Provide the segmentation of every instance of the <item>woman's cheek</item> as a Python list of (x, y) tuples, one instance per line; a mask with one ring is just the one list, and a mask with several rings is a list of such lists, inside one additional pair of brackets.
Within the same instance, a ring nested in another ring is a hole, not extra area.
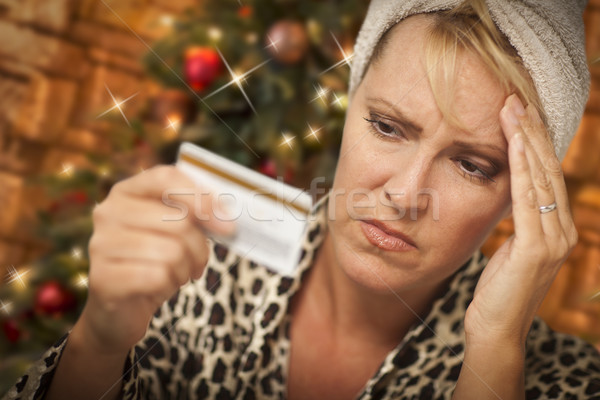
[(382, 184), (384, 172), (380, 166), (384, 164), (363, 155), (368, 150), (353, 148), (345, 155), (344, 159), (339, 161), (336, 179), (336, 186), (343, 188), (349, 191), (353, 189), (369, 190), (377, 187)]
[[(476, 195), (472, 196), (468, 195), (469, 191), (463, 191), (463, 196), (453, 196), (444, 200), (440, 208), (440, 220), (446, 237), (452, 237), (457, 239), (458, 245), (462, 245), (466, 247), (466, 252), (473, 251), (481, 245), (489, 233), (496, 225), (503, 215), (503, 210), (502, 203), (498, 197)], [(477, 207), (473, 207), (472, 204), (477, 204)]]

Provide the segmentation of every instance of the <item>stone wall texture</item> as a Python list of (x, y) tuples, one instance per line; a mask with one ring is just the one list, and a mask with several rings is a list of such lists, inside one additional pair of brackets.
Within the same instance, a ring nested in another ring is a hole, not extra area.
[[(196, 0), (0, 0), (0, 272), (3, 276), (6, 267), (27, 262), (39, 255), (40, 247), (28, 227), (32, 223), (41, 201), (34, 188), (27, 184), (27, 177), (60, 171), (63, 164), (79, 165), (86, 162), (85, 151), (107, 148), (103, 133), (103, 124), (95, 117), (113, 104), (104, 84), (109, 84), (112, 92), (122, 98), (139, 92), (136, 104), (143, 104), (145, 96), (153, 90), (153, 84), (145, 75), (140, 60), (154, 40), (160, 37), (168, 29), (162, 21), (183, 12), (186, 8), (198, 6)], [(135, 114), (134, 104), (128, 105), (127, 113)]]

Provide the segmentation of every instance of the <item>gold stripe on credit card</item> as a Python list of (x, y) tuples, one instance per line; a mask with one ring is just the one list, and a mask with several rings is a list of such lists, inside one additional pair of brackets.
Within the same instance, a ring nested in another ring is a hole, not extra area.
[(287, 206), (292, 208), (304, 214), (308, 214), (310, 210), (292, 202), (277, 196), (270, 192), (265, 192), (261, 187), (254, 185), (226, 172), (212, 166), (187, 154), (180, 154), (179, 159), (182, 161), (189, 163), (228, 181), (236, 184), (271, 199), (276, 202), (280, 202)]

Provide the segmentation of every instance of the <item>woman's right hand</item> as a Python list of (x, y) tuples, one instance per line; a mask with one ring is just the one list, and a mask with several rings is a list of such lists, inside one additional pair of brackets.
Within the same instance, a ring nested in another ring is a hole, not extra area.
[[(78, 333), (99, 351), (105, 354), (121, 354), (127, 351), (144, 336), (150, 321), (157, 308), (191, 278), (198, 279), (202, 274), (208, 260), (209, 251), (204, 229), (222, 235), (232, 234), (235, 228), (233, 222), (217, 218), (220, 214), (213, 209), (212, 197), (200, 191), (190, 179), (173, 166), (158, 166), (116, 184), (105, 200), (93, 210), (94, 231), (89, 244), (90, 266), (88, 299), (81, 315), (71, 333)], [(168, 206), (163, 199), (164, 193), (170, 193)], [(179, 208), (172, 206), (173, 202), (177, 203)]]

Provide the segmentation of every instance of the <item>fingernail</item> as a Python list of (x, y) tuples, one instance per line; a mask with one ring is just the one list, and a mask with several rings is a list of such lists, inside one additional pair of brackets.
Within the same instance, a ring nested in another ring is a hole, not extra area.
[(518, 134), (515, 134), (512, 140), (517, 150), (522, 153), (523, 151), (524, 153), (524, 146), (521, 134), (517, 133)]
[(514, 113), (518, 116), (522, 117), (526, 115), (526, 112), (519, 98), (515, 95), (512, 101), (512, 108)]

